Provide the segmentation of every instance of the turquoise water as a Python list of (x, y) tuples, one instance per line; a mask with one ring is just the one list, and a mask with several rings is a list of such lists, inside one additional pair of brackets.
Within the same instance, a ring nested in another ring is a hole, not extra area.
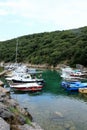
[(58, 72), (56, 71), (44, 70), (43, 74), (43, 78), (44, 78), (46, 82), (44, 87), (42, 91), (41, 92), (33, 93), (25, 92), (27, 93), (11, 92), (11, 96), (17, 100), (22, 106), (28, 108), (28, 110), (31, 114), (33, 118), (33, 120), (39, 124), (44, 130), (87, 130), (87, 94), (73, 93), (69, 93), (64, 90), (61, 86), (60, 83), (61, 83), (61, 79)]

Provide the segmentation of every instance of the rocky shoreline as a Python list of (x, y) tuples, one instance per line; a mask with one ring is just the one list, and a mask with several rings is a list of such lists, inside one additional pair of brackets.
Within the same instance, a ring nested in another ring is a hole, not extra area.
[(11, 98), (10, 93), (11, 92), (7, 91), (6, 90), (4, 87), (2, 91), (1, 87), (2, 88), (1, 86), (0, 89), (0, 130), (42, 130), (42, 129), (37, 123), (33, 122), (32, 116), (29, 113), (26, 108), (22, 108), (18, 103), (17, 101)]

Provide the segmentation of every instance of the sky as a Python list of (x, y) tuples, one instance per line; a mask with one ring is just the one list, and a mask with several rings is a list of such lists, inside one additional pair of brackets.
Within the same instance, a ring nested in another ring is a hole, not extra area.
[(46, 32), (50, 32), (60, 30), (65, 30), (77, 28), (87, 26), (87, 0), (0, 0), (0, 41), (10, 40), (11, 39), (16, 38), (20, 36), (28, 35), (38, 33)]

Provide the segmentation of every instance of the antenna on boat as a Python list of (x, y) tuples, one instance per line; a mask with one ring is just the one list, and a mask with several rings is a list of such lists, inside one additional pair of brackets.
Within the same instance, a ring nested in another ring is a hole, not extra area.
[(18, 39), (17, 37), (16, 48), (16, 54), (15, 61), (17, 64), (17, 60), (18, 48)]

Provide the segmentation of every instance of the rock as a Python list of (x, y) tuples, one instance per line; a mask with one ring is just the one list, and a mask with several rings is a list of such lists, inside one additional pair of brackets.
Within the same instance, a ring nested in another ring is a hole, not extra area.
[(3, 98), (1, 97), (5, 98), (6, 96), (6, 94), (1, 92), (0, 93), (0, 98)]
[(55, 112), (51, 114), (51, 116), (50, 120), (54, 121), (55, 122), (56, 121), (57, 123), (57, 121), (62, 119), (63, 118), (64, 118), (63, 114), (60, 112)]
[(9, 95), (4, 94), (6, 93), (0, 92), (0, 102), (6, 103), (7, 101), (8, 98), (9, 100)]
[(68, 122), (66, 123), (64, 123), (64, 128), (69, 129), (71, 126)]
[(10, 130), (10, 125), (6, 122), (0, 117), (0, 130)]
[(5, 93), (10, 93), (10, 91), (5, 88), (4, 88), (0, 86), (0, 92)]
[(0, 86), (3, 86), (4, 84), (0, 79)]
[(75, 125), (73, 121), (65, 121), (64, 124), (64, 128), (67, 129), (72, 130), (76, 130)]
[(26, 125), (19, 126), (17, 127), (21, 130), (43, 130), (37, 123), (33, 122), (32, 125), (24, 124)]
[(25, 114), (27, 114), (25, 109), (18, 105), (16, 107), (20, 113), (27, 115)]
[(10, 111), (7, 107), (7, 106), (1, 103), (0, 104), (0, 117), (1, 117), (6, 120), (9, 120), (10, 117), (10, 119), (14, 117), (12, 116), (14, 116), (12, 112), (10, 112)]
[(4, 98), (0, 98), (0, 102), (4, 102)]
[(64, 127), (60, 125), (59, 124), (57, 129), (60, 130), (64, 130)]
[(24, 125), (26, 122), (25, 118), (21, 115), (18, 115), (17, 118), (18, 122), (22, 125)]
[(71, 126), (69, 130), (76, 130), (76, 128), (77, 127), (73, 126), (72, 127)]
[(18, 105), (16, 107), (20, 113), (21, 113), (26, 116), (28, 116), (31, 121), (32, 121), (32, 117), (27, 110)]
[(9, 106), (14, 107), (16, 107), (18, 104), (16, 100), (12, 99), (7, 99), (6, 102)]
[(62, 113), (60, 112), (55, 112), (55, 114), (59, 117), (63, 118), (64, 117)]
[(36, 122), (32, 122), (32, 127), (36, 128), (36, 130), (43, 130)]
[(10, 94), (8, 95), (7, 93), (1, 92), (0, 93), (0, 130), (42, 130), (42, 129), (38, 124), (33, 122), (33, 123), (30, 124), (32, 125), (26, 124), (26, 120), (28, 117), (30, 121), (32, 121), (32, 117), (28, 111), (20, 106), (17, 101), (11, 98)]

